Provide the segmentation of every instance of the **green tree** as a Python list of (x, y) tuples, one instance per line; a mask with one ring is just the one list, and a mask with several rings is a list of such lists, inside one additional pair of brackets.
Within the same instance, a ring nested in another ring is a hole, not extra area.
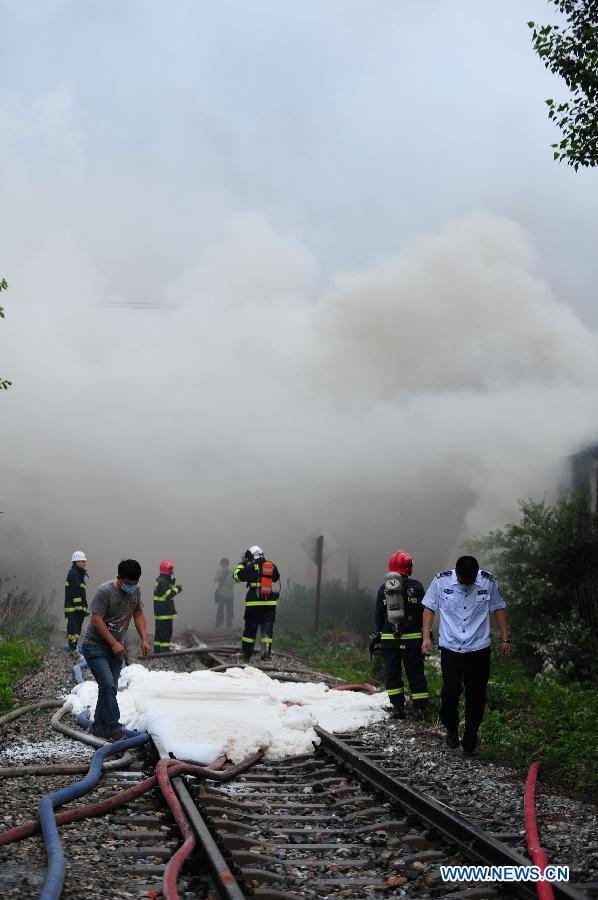
[[(7, 390), (12, 383), (10, 380), (0, 378), (0, 390)], [(0, 281), (0, 292), (8, 289), (8, 285), (6, 279), (2, 278)], [(4, 308), (0, 305), (0, 318), (4, 318)]]
[[(598, 593), (598, 517), (590, 512), (585, 494), (564, 493), (554, 505), (530, 500), (520, 502), (521, 520), (490, 533), (472, 543), (471, 549), (490, 561), (501, 582), (501, 589), (508, 603), (510, 624), (515, 646), (529, 673), (546, 669), (557, 669), (581, 681), (591, 681), (598, 677), (595, 598)], [(591, 585), (592, 609), (584, 604)]]
[(553, 99), (547, 99), (548, 115), (560, 128), (563, 136), (560, 142), (552, 144), (554, 160), (564, 161), (577, 170), (579, 166), (590, 167), (598, 165), (598, 3), (594, 0), (551, 0), (566, 19), (566, 25), (539, 25), (532, 21), (527, 24), (532, 30), (533, 48), (549, 70), (563, 78), (572, 95), (570, 100), (557, 102)]

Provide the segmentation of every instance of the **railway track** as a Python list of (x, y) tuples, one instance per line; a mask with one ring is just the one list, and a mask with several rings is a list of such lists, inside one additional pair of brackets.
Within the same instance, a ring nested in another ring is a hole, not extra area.
[[(440, 864), (530, 865), (522, 853), (520, 833), (488, 831), (467, 821), (455, 810), (409, 785), (401, 766), (355, 735), (332, 735), (317, 728), (320, 744), (313, 755), (259, 762), (224, 784), (214, 780), (221, 776), (178, 774), (170, 780), (196, 844), (177, 879), (175, 897), (236, 900), (251, 896), (265, 900), (366, 897), (447, 898), (451, 900), (537, 896), (532, 884), (500, 885), (443, 883), (440, 878)], [(63, 825), (60, 831), (69, 865), (63, 898), (87, 897), (161, 897), (168, 863), (182, 845), (181, 830), (159, 787), (155, 786), (101, 818)], [(157, 657), (155, 664), (183, 671), (202, 666), (216, 670), (239, 662), (235, 646), (207, 644), (196, 634), (188, 637), (187, 652)], [(105, 773), (95, 792), (84, 800), (99, 801), (125, 789), (138, 787), (154, 775), (158, 758), (168, 756), (164, 747), (141, 751), (131, 768)], [(294, 658), (277, 654), (259, 668), (278, 677), (306, 681), (310, 671)], [(102, 868), (107, 862), (117, 871), (110, 890), (77, 891), (79, 866), (97, 866), (98, 884), (107, 884)], [(589, 900), (583, 886), (553, 885), (555, 897), (572, 900)], [(42, 886), (43, 860), (38, 838), (29, 837), (33, 871), (39, 868), (36, 884)], [(39, 896), (9, 889), (9, 882), (3, 882), (2, 896)], [(76, 849), (84, 840), (87, 853), (78, 857)]]
[[(210, 835), (202, 855), (205, 863), (214, 854), (210, 870), (217, 896), (230, 896), (232, 874), (237, 877), (238, 896), (252, 895), (263, 898), (306, 898), (366, 896), (478, 897), (537, 896), (534, 886), (520, 884), (514, 892), (485, 885), (447, 885), (440, 880), (439, 865), (468, 861), (490, 865), (529, 865), (529, 860), (513, 842), (521, 843), (521, 834), (485, 832), (448, 807), (399, 780), (403, 772), (383, 754), (377, 753), (350, 734), (340, 738), (317, 728), (321, 744), (314, 756), (295, 757), (274, 763), (262, 762), (232, 782), (218, 786), (192, 779), (178, 779), (177, 792), (183, 799), (198, 838)], [(207, 667), (221, 669), (238, 663), (237, 649), (224, 646), (215, 651), (193, 634), (196, 653)], [(275, 659), (260, 668), (293, 677), (304, 672), (293, 664)], [(559, 884), (554, 895), (572, 900), (586, 894)], [(220, 871), (227, 873), (224, 883), (218, 884)]]
[[(529, 865), (529, 861), (494, 835), (483, 832), (452, 810), (395, 779), (342, 740), (318, 728), (321, 744), (314, 756), (293, 757), (276, 763), (261, 762), (232, 782), (219, 786), (189, 781), (188, 790), (198, 812), (230, 862), (242, 892), (267, 900), (297, 900), (301, 898), (382, 897), (394, 896), (459, 898), (536, 897), (534, 885), (520, 884), (509, 890), (480, 884), (445, 884), (440, 879), (439, 864), (458, 864), (467, 861), (490, 865)], [(586, 895), (566, 885), (554, 885), (555, 897), (579, 900)]]

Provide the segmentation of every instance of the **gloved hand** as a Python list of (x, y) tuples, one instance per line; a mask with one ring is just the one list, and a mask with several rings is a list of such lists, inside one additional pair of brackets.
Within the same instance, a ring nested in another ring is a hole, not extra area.
[(369, 648), (370, 656), (372, 659), (374, 653), (379, 647), (381, 640), (381, 636), (380, 632), (376, 632), (370, 635), (370, 639)]
[(176, 586), (178, 593), (181, 593), (183, 588), (181, 584), (177, 584)]

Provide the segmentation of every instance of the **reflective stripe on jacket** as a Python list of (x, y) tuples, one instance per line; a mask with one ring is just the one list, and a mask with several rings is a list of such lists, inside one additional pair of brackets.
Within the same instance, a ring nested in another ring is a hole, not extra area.
[(174, 619), (177, 614), (174, 602), (175, 597), (180, 591), (174, 583), (174, 578), (166, 574), (160, 574), (154, 583), (154, 620), (159, 620)]
[(86, 571), (73, 564), (67, 574), (65, 585), (65, 590), (64, 611), (65, 615), (74, 612), (87, 612), (87, 605), (85, 579), (88, 576)]

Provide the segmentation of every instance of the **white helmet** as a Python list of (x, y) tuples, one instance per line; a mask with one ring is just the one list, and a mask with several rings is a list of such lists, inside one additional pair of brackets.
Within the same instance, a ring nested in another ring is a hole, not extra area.
[(249, 552), (254, 560), (264, 556), (263, 550), (259, 546), (254, 545), (249, 548)]
[(78, 550), (73, 552), (71, 562), (86, 561), (88, 560), (84, 551)]

